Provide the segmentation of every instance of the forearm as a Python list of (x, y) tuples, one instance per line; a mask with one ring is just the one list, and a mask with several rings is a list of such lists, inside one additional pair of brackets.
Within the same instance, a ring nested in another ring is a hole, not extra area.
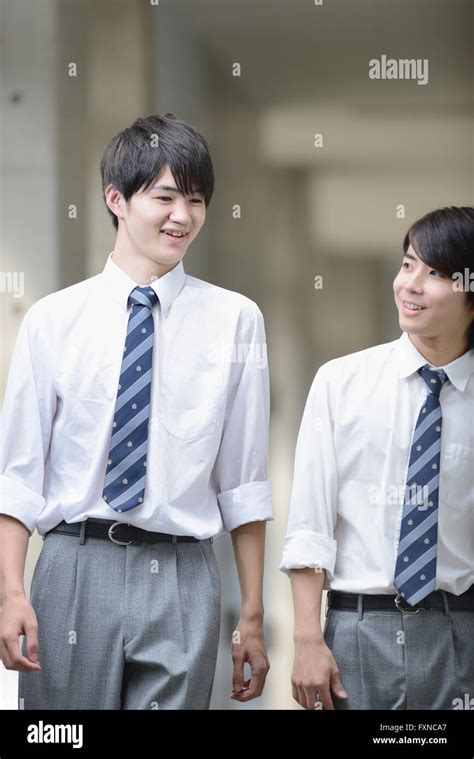
[(313, 568), (291, 569), (290, 574), (294, 607), (294, 636), (296, 641), (311, 639), (322, 640), (323, 636), (320, 623), (321, 601), (325, 578), (325, 570), (316, 572)]
[(0, 606), (5, 598), (11, 596), (20, 596), (25, 595), (24, 586), (24, 569), (29, 537), (29, 531), (19, 520), (6, 515), (0, 514)]
[(263, 618), (263, 603), (262, 594), (266, 521), (246, 523), (231, 531), (231, 535), (241, 591), (241, 614), (247, 618)]

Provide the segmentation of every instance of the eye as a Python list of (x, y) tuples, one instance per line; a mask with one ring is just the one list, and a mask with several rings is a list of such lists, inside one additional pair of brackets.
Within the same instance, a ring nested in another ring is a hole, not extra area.
[(436, 270), (432, 270), (431, 269), (430, 274), (434, 274), (438, 277), (443, 278), (446, 276), (444, 274)]
[(163, 200), (164, 201), (168, 201), (172, 200), (172, 198), (168, 196), (159, 196), (155, 199)]
[(411, 264), (407, 261), (403, 261), (402, 264), (402, 268), (409, 267)]
[(194, 198), (190, 200), (192, 201), (190, 202), (200, 204), (203, 202), (202, 199), (198, 198)]

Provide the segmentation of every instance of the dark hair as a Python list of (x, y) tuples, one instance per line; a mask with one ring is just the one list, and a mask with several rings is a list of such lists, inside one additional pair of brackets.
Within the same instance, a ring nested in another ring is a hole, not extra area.
[[(210, 202), (214, 188), (214, 170), (207, 142), (194, 128), (171, 113), (137, 119), (133, 124), (116, 135), (105, 148), (100, 164), (103, 190), (110, 184), (122, 193), (126, 202), (138, 191), (148, 189), (164, 167), (168, 165), (180, 192), (186, 195), (196, 191), (203, 194), (206, 207)], [(115, 228), (118, 229), (118, 219), (107, 205)]]
[[(426, 264), (449, 277), (459, 271), (463, 276), (466, 268), (470, 275), (474, 268), (474, 207), (458, 207), (452, 206), (439, 209), (426, 214), (414, 223), (407, 232), (403, 241), (403, 250), (405, 254), (411, 244), (419, 258)], [(474, 349), (474, 319), (469, 330), (469, 347)], [(474, 305), (474, 292), (469, 288), (467, 293), (470, 303)]]

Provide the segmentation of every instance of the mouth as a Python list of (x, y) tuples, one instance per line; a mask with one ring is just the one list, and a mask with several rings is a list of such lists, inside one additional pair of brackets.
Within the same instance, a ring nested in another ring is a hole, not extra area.
[(426, 309), (426, 307), (421, 306), (418, 304), (408, 301), (402, 300), (402, 310), (405, 316), (414, 316), (420, 313)]
[(170, 230), (161, 230), (160, 232), (166, 236), (170, 242), (175, 243), (182, 243), (186, 239), (190, 232), (185, 232)]

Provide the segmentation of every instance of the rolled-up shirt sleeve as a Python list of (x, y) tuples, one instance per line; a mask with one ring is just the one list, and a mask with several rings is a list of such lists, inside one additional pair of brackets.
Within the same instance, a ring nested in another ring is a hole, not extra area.
[(266, 340), (263, 316), (255, 303), (250, 302), (242, 310), (236, 335), (230, 374), (230, 383), (221, 442), (214, 470), (218, 491), (218, 502), (225, 530), (230, 531), (245, 523), (272, 520), (273, 512), (270, 482), (267, 478), (267, 466), (269, 427), (269, 379)]
[(44, 506), (43, 487), (45, 471), (45, 464), (50, 442), (52, 423), (56, 408), (56, 396), (52, 374), (51, 358), (46, 348), (32, 332), (36, 309), (34, 305), (24, 316), (17, 337), (11, 361), (0, 420), (0, 513), (14, 517), (24, 524), (32, 535)]
[(287, 530), (284, 542), (282, 559), (279, 569), (289, 575), (291, 569), (310, 568), (321, 571), (326, 570), (325, 589), (333, 576), (336, 557), (336, 542), (334, 536), (337, 514), (337, 470), (334, 446), (334, 428), (331, 407), (331, 388), (337, 384), (337, 379), (331, 379), (332, 361), (319, 369), (312, 384), (306, 403), (296, 445), (293, 481)]

